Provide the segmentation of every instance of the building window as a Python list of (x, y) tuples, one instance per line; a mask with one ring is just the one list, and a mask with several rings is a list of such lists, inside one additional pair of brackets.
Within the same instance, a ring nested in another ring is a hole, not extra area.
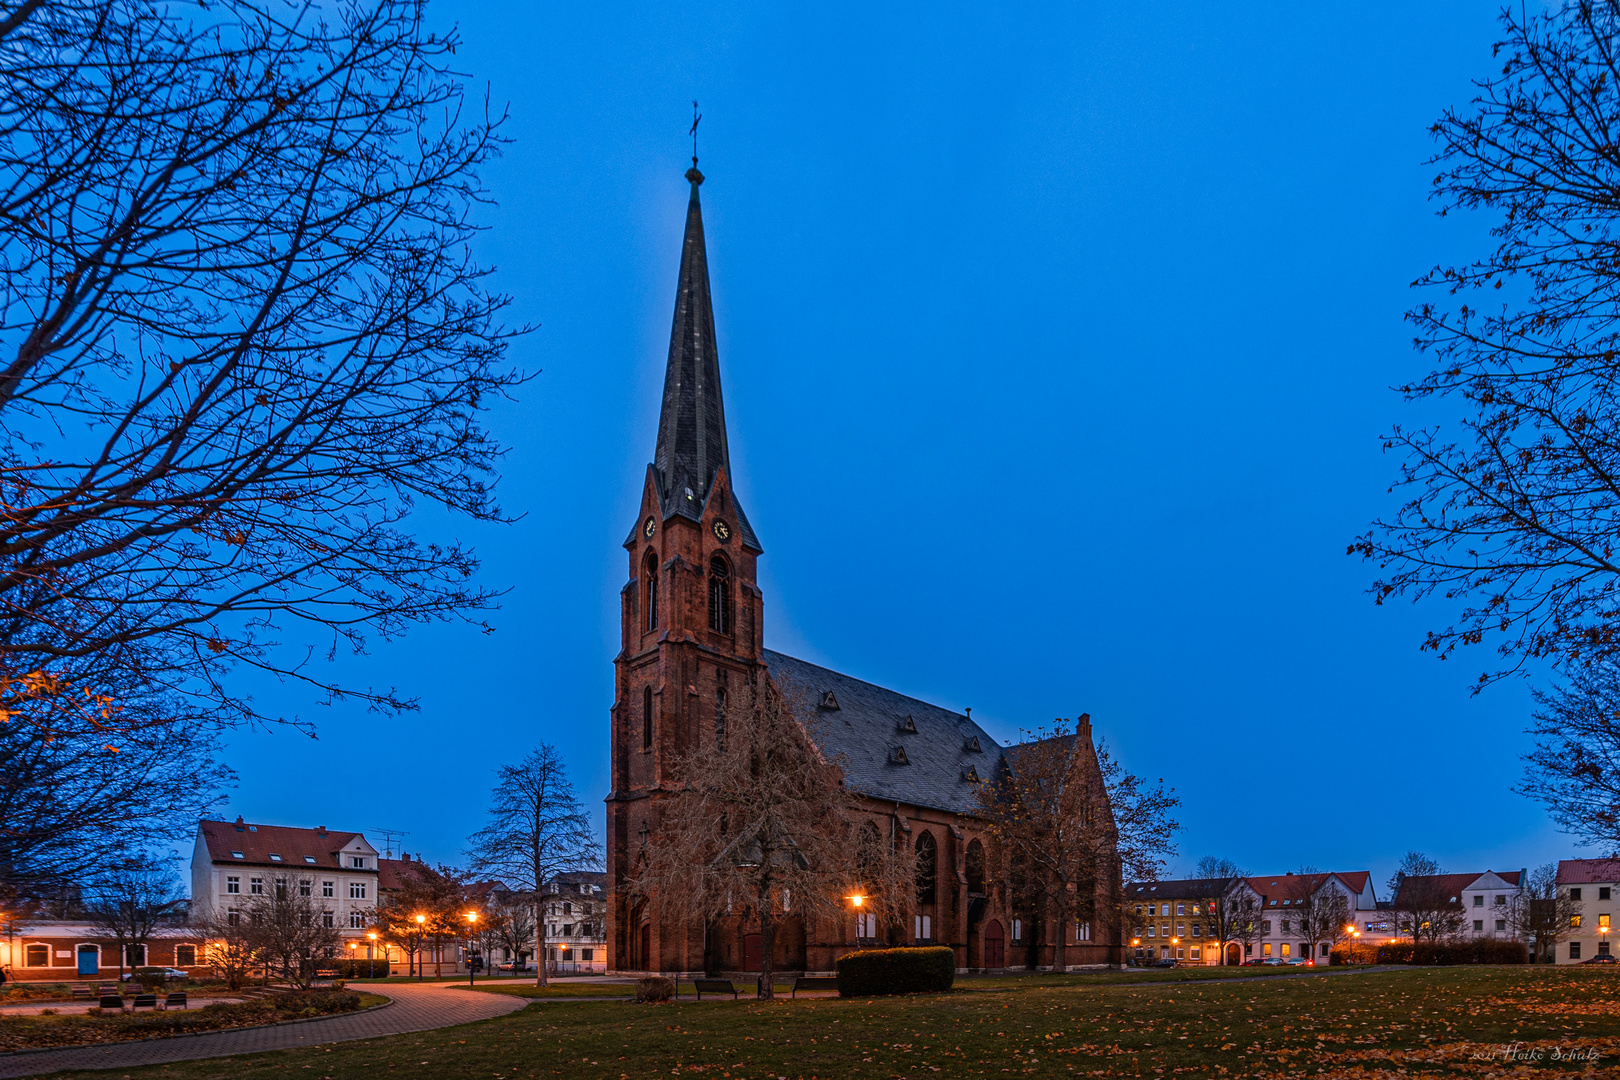
[(1483, 920), (1473, 920), (1473, 926), (1476, 933), (1483, 932), (1484, 926)]
[(299, 897), (310, 897), (312, 894), (312, 881), (305, 879), (301, 879), (299, 883)]
[(1271, 933), (1271, 922), (1265, 919), (1262, 923), (1262, 932), (1267, 934)]
[(237, 876), (228, 876), (226, 880), (226, 892), (229, 894), (240, 894), (240, 878)]
[(1199, 960), (1201, 957), (1201, 951), (1199, 946), (1193, 946), (1190, 951), (1190, 958), (1194, 960)]
[(871, 914), (861, 914), (856, 917), (857, 939), (876, 939), (877, 933), (876, 916)]
[(1578, 914), (1570, 916), (1570, 927), (1573, 929), (1577, 929), (1581, 927), (1582, 923), (1582, 916)]
[(643, 694), (643, 749), (650, 749), (653, 744), (653, 713), (652, 690), (651, 686), (645, 686)]
[(1023, 940), (1021, 919), (1014, 918), (1011, 921), (1012, 940), (1016, 942)]
[(1282, 933), (1286, 933), (1290, 932), (1290, 924), (1289, 920), (1280, 920), (1280, 928)]
[(1599, 887), (1599, 900), (1607, 900), (1611, 899), (1611, 891), (1610, 887)]
[(1576, 901), (1582, 900), (1582, 889), (1577, 887), (1569, 889), (1569, 899)]
[(1495, 929), (1499, 932), (1505, 931), (1507, 928), (1505, 919), (1497, 919), (1495, 922)]
[(1286, 957), (1291, 956), (1291, 947), (1290, 943), (1285, 942), (1281, 944), (1281, 956)]
[(656, 555), (650, 552), (645, 563), (644, 574), (646, 581), (646, 614), (645, 627), (648, 632), (656, 629), (658, 624), (658, 579)]
[(351, 882), (349, 891), (351, 899), (366, 899), (366, 884), (363, 882)]
[(1076, 941), (1091, 941), (1091, 926), (1089, 922), (1080, 921), (1076, 923)]
[(1185, 904), (1179, 903), (1176, 906), (1176, 914), (1183, 917), (1186, 913), (1185, 908)]
[(146, 945), (142, 944), (131, 944), (125, 947), (126, 964), (132, 968), (146, 966)]
[(25, 967), (42, 967), (49, 966), (49, 946), (42, 944), (33, 944), (25, 946)]
[(937, 845), (932, 833), (924, 830), (918, 838), (916, 846), (915, 880), (918, 904), (931, 904), (935, 902), (937, 874)]
[(186, 966), (193, 966), (197, 963), (196, 946), (192, 945), (183, 944), (175, 946), (175, 961), (177, 965)]
[(270, 861), (280, 862), (283, 861), (281, 854), (271, 853), (269, 856)]
[(322, 897), (330, 898), (335, 896), (335, 883), (332, 881), (322, 881)]
[(593, 948), (583, 948), (581, 951), (581, 962), (588, 963), (593, 962), (594, 956), (594, 952)]
[(1604, 956), (1609, 955), (1610, 951), (1610, 943), (1606, 940), (1602, 940), (1598, 943), (1597, 950), (1597, 955)]
[(250, 877), (250, 893), (253, 895), (264, 895), (264, 880), (259, 877)]
[(236, 909), (227, 909), (227, 925), (236, 926), (240, 924), (240, 912)]
[(965, 865), (968, 893), (981, 895), (985, 894), (985, 856), (983, 844), (977, 839), (972, 839), (966, 848)]
[(359, 856), (351, 856), (350, 864), (353, 869), (364, 869), (366, 866), (366, 858)]
[(1192, 926), (1192, 932), (1191, 936), (1196, 938), (1201, 936), (1201, 924), (1195, 922)]
[(1249, 956), (1253, 954), (1253, 944), (1244, 944), (1244, 955)]
[(709, 622), (711, 630), (724, 634), (730, 632), (729, 604), (730, 598), (729, 569), (724, 558), (718, 555), (711, 558), (709, 589)]
[[(1504, 906), (1508, 900), (1505, 894), (1497, 894), (1494, 898), (1494, 906)], [(1604, 890), (1600, 890), (1600, 895)], [(1606, 897), (1600, 897), (1601, 898), (1608, 898)]]
[(1150, 923), (1146, 928), (1146, 936), (1150, 938), (1156, 937), (1156, 926)]
[(716, 703), (714, 724), (717, 748), (724, 752), (726, 739), (727, 701), (727, 690), (722, 687), (716, 690)]
[(233, 858), (238, 859), (244, 859), (245, 857), (243, 851), (236, 851), (234, 850), (230, 853)]
[(1611, 926), (1609, 913), (1598, 914), (1598, 924), (1599, 928), (1607, 928)]
[(316, 856), (306, 855), (302, 857), (306, 864), (315, 864), (317, 861)]
[(284, 900), (288, 897), (287, 888), (287, 882), (285, 878), (279, 878), (275, 880), (276, 890), (275, 894), (278, 899)]
[(349, 925), (351, 929), (360, 929), (364, 928), (365, 923), (363, 915), (359, 912), (351, 912), (349, 918)]
[(1569, 944), (1569, 959), (1575, 960), (1581, 958), (1581, 941), (1571, 941)]
[(914, 920), (914, 935), (917, 941), (931, 940), (931, 917), (927, 915), (915, 915)]

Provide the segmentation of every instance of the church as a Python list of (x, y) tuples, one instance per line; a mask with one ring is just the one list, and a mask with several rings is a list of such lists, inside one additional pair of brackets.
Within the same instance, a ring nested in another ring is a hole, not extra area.
[[(778, 931), (772, 962), (776, 972), (830, 972), (838, 955), (873, 945), (944, 945), (955, 949), (959, 971), (1095, 966), (1120, 963), (1118, 881), (1098, 884), (1095, 924), (1040, 918), (1018, 910), (1008, 884), (987, 871), (988, 829), (975, 817), (977, 785), (1017, 762), (1017, 748), (1005, 748), (966, 716), (768, 649), (764, 640), (764, 599), (755, 581), (762, 544), (733, 489), (699, 192), (703, 179), (694, 157), (660, 420), (634, 523), (626, 540), (628, 579), (621, 592), (622, 647), (615, 662), (615, 700), (611, 710), (611, 790), (606, 799), (609, 970), (628, 973), (737, 973), (760, 970), (759, 937), (743, 925), (658, 919), (628, 888), (636, 852), (658, 828), (658, 803), (680, 754), (714, 735), (732, 694), (758, 675), (808, 688), (821, 717), (821, 748), (842, 763), (844, 785), (917, 866), (917, 888), (911, 916), (896, 927), (879, 927), (852, 909), (840, 920), (799, 921)], [(1089, 721), (1078, 729), (1089, 750)]]

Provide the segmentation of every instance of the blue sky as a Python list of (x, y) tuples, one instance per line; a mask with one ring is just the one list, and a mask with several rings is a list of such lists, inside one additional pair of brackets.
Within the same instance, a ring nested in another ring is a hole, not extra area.
[(1253, 870), (1372, 869), (1380, 885), (1406, 848), (1426, 849), (1449, 870), (1515, 869), (1575, 853), (1538, 807), (1513, 794), (1530, 697), (1523, 683), (1468, 694), (1488, 656), (1441, 662), (1417, 649), (1440, 606), (1375, 607), (1364, 593), (1372, 571), (1343, 550), (1383, 508), (1397, 462), (1380, 452), (1379, 433), (1414, 416), (1388, 387), (1422, 370), (1402, 317), (1420, 272), (1483, 248), (1485, 220), (1432, 215), (1428, 125), (1492, 69), (1493, 5), (928, 4), (524, 5), (435, 0), (434, 18), (461, 25), (460, 64), (511, 109), (512, 149), (486, 176), (498, 200), (480, 247), (522, 320), (543, 324), (513, 355), (539, 376), (490, 420), (510, 448), (502, 494), (519, 524), (476, 528), (424, 514), (421, 530), (475, 542), (488, 584), (511, 587), (493, 635), (438, 625), (339, 665), (341, 676), (418, 694), (422, 711), (395, 722), (268, 688), (263, 700), (318, 724), (316, 742), (286, 731), (236, 736), (228, 753), (241, 778), (227, 809), (259, 822), (408, 831), (407, 849), (450, 862), (482, 818), (493, 770), (545, 739), (569, 755), (582, 798), (600, 816), (626, 536), (653, 445), (685, 201), (690, 101), (701, 100), (703, 190), (733, 469), (761, 543), (768, 645), (973, 715), (999, 737), (1085, 711), (1129, 768), (1173, 785), (1184, 800), (1183, 867), (1202, 854), (1229, 855)]

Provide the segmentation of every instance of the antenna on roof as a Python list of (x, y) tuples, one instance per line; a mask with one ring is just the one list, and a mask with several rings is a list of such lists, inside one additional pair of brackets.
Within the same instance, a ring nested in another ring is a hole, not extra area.
[(393, 851), (396, 841), (401, 841), (409, 833), (401, 830), (377, 827), (373, 827), (369, 830), (377, 835), (385, 844), (382, 858), (394, 859)]

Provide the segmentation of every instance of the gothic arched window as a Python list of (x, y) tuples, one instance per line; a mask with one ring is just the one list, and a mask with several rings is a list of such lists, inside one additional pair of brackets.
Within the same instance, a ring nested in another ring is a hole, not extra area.
[(643, 700), (643, 741), (644, 749), (650, 749), (653, 744), (653, 693), (651, 687), (647, 685), (644, 689)]
[(985, 894), (985, 858), (983, 844), (977, 839), (970, 841), (966, 849), (965, 866), (967, 882), (967, 889), (970, 894)]
[(729, 633), (730, 627), (729, 606), (730, 602), (729, 569), (724, 558), (716, 554), (710, 562), (709, 613), (709, 623), (711, 630), (721, 633)]
[(645, 594), (646, 600), (646, 610), (645, 629), (649, 631), (656, 630), (658, 623), (658, 604), (657, 561), (655, 553), (649, 553), (645, 566), (644, 575), (646, 582)]
[(723, 752), (725, 748), (727, 712), (727, 690), (722, 686), (716, 692), (715, 734), (717, 747)]
[(923, 831), (916, 841), (916, 877), (917, 899), (920, 904), (935, 903), (938, 855), (936, 842), (931, 832)]

